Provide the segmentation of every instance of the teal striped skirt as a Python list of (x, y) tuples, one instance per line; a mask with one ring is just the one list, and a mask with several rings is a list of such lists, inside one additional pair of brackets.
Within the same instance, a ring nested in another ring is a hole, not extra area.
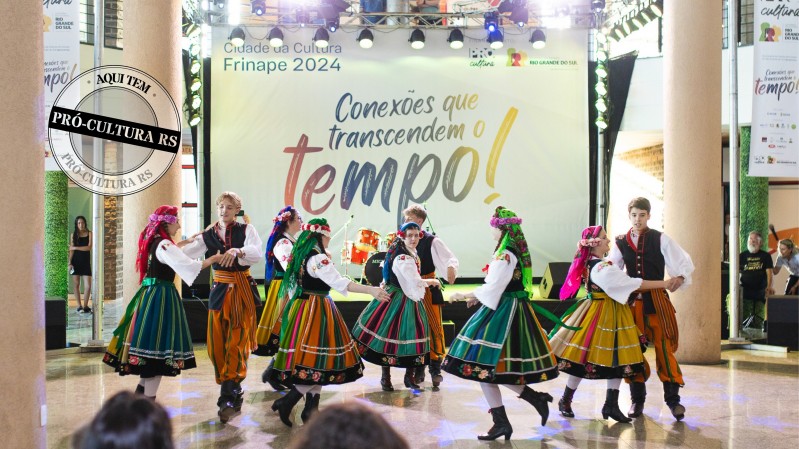
[(532, 308), (526, 292), (504, 292), (495, 311), (483, 305), (479, 308), (464, 326), (450, 348), (442, 364), (442, 369), (451, 374), (468, 380), (498, 384), (515, 384), (522, 385), (547, 381), (558, 376), (557, 362), (552, 352), (547, 338)]
[(375, 299), (370, 302), (359, 317), (352, 331), (352, 335), (356, 342), (362, 358), (376, 365), (398, 367), (415, 367), (429, 364), (430, 345), (429, 340), (429, 326), (427, 314), (421, 301), (414, 301), (403, 294), (402, 290), (389, 284), (388, 291), (392, 298), (387, 302), (382, 302)]
[(152, 278), (145, 278), (140, 288), (130, 302), (114, 334), (102, 361), (114, 368), (121, 375), (133, 374), (143, 377), (166, 376), (176, 376), (183, 370), (196, 367), (191, 337), (182, 303), (173, 283)]

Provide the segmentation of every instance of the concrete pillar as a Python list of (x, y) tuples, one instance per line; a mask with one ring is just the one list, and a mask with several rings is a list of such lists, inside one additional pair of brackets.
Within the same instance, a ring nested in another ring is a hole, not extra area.
[[(182, 111), (182, 65), (180, 40), (181, 36), (182, 11), (180, 0), (139, 0), (125, 3), (124, 22), (125, 33), (123, 54), (124, 64), (144, 71), (164, 85), (177, 105)], [(180, 154), (178, 154), (172, 166), (162, 178), (144, 191), (125, 197), (123, 210), (124, 256), (124, 274), (123, 293), (125, 300), (129, 301), (139, 286), (139, 275), (135, 270), (138, 236), (148, 222), (148, 217), (158, 206), (167, 204), (179, 206), (181, 202), (181, 173)]]
[(0, 382), (3, 387), (3, 405), (0, 409), (0, 420), (3, 424), (3, 448), (46, 448), (46, 434), (41, 415), (45, 400), (44, 259), (44, 148), (46, 124), (43, 99), (43, 7), (39, 2), (1, 2), (0, 7), (0, 81), (0, 152), (4, 161), (0, 170), (0, 206), (10, 220), (4, 240), (5, 265), (0, 272), (0, 283), (3, 287), (3, 311), (0, 315)]
[(692, 286), (671, 296), (676, 309), (680, 335), (679, 348), (676, 354), (678, 361), (688, 363), (717, 363), (720, 359), (720, 330), (722, 233), (723, 229), (721, 143), (721, 11), (718, 2), (672, 1), (665, 3), (663, 36), (664, 52), (664, 230), (690, 254), (696, 267)]

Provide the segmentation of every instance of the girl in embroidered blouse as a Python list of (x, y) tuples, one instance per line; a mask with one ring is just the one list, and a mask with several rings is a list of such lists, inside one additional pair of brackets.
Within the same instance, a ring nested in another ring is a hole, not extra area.
[(427, 313), (421, 301), (425, 294), (425, 287), (441, 288), (438, 279), (422, 279), (420, 272), (420, 263), (416, 250), (420, 237), (420, 226), (414, 222), (407, 222), (401, 226), (396, 238), (388, 250), (383, 268), (383, 277), (386, 288), (391, 297), (389, 302), (374, 300), (366, 307), (358, 319), (352, 331), (353, 337), (358, 344), (358, 349), (364, 360), (382, 366), (381, 388), (385, 391), (394, 391), (390, 377), (390, 367), (405, 367), (404, 386), (413, 389), (420, 389), (414, 378), (416, 368), (423, 367), (429, 363), (430, 344), (429, 339), (430, 330)]
[(559, 361), (559, 369), (569, 377), (564, 393), (558, 404), (560, 412), (564, 417), (575, 417), (571, 406), (574, 393), (582, 379), (607, 379), (606, 400), (601, 412), (605, 420), (609, 417), (619, 422), (631, 422), (629, 418), (622, 413), (618, 405), (619, 388), (622, 378), (632, 376), (644, 370), (642, 347), (646, 343), (635, 324), (628, 302), (630, 295), (634, 292), (665, 287), (667, 281), (653, 281), (630, 277), (622, 270), (603, 258), (610, 251), (610, 240), (601, 226), (591, 226), (584, 230), (574, 259), (570, 267), (565, 284), (560, 291), (561, 299), (571, 298), (577, 293), (583, 280), (588, 291), (588, 297), (578, 302), (574, 311), (567, 311), (563, 318), (564, 323), (579, 330), (554, 327), (550, 341), (553, 350)]

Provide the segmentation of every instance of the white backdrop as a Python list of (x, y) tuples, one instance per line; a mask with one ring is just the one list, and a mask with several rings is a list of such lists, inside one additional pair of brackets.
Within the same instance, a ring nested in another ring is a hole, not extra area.
[[(576, 240), (588, 217), (587, 33), (583, 30), (548, 31), (546, 49), (535, 51), (528, 42), (530, 30), (508, 29), (503, 50), (491, 50), (484, 39), (485, 30), (469, 30), (463, 50), (449, 49), (446, 30), (427, 30), (425, 49), (413, 51), (408, 44), (409, 30), (376, 32), (374, 48), (364, 50), (357, 45), (353, 29), (332, 34), (330, 52), (321, 53), (311, 45), (313, 29), (285, 30), (284, 46), (276, 52), (265, 38), (269, 28), (248, 28), (245, 47), (236, 51), (226, 42), (230, 29), (216, 28), (213, 37), (212, 78), (212, 198), (227, 189), (241, 194), (245, 209), (265, 241), (274, 214), (287, 203), (298, 207), (306, 220), (319, 215), (328, 219), (334, 232), (353, 215), (346, 238), (352, 241), (359, 227), (371, 228), (384, 235), (396, 229), (401, 211), (409, 202), (426, 203), (433, 229), (461, 260), (460, 276), (478, 277), (494, 246), (487, 223), (496, 206), (503, 205), (516, 211), (524, 220), (523, 228), (532, 250), (535, 276), (542, 276), (547, 262), (571, 260)], [(343, 232), (330, 244), (334, 253), (343, 245)], [(358, 181), (371, 166), (376, 180)], [(254, 268), (256, 278), (264, 275), (261, 267)], [(364, 196), (364, 185), (375, 194)], [(361, 270), (350, 267), (350, 275)]]

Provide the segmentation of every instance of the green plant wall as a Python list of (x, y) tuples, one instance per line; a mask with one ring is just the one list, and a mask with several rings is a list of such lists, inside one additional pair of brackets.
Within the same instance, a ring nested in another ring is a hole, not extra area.
[(61, 170), (45, 172), (45, 240), (44, 251), (45, 273), (45, 297), (58, 297), (67, 299), (69, 284), (68, 273), (69, 235), (68, 208), (68, 178)]
[(747, 249), (748, 234), (752, 231), (759, 231), (763, 237), (763, 244), (767, 246), (768, 238), (768, 193), (769, 188), (768, 184), (769, 178), (765, 177), (752, 177), (748, 176), (749, 170), (750, 144), (751, 138), (751, 127), (747, 126), (740, 129), (741, 136), (740, 140), (741, 144), (740, 161), (741, 172), (740, 187), (740, 252)]

